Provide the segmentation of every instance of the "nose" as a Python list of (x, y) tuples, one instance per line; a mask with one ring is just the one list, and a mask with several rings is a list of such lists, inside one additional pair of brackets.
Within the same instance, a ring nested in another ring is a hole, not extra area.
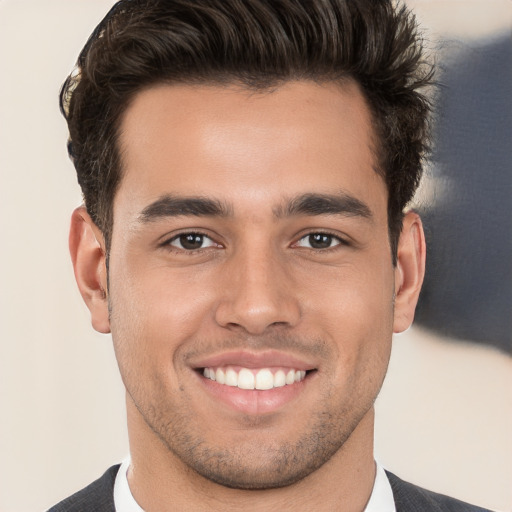
[(223, 327), (233, 329), (241, 329), (252, 335), (263, 334), (268, 328), (277, 326), (292, 327), (299, 322), (301, 315), (300, 305), (290, 272), (286, 267), (285, 261), (272, 254), (272, 250), (267, 247), (266, 251), (259, 248), (247, 248), (232, 257), (223, 272), (221, 287), (221, 299), (218, 304), (215, 313), (216, 322)]

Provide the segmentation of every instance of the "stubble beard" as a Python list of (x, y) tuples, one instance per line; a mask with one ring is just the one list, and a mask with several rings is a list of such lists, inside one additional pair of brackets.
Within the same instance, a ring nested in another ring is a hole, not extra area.
[[(181, 411), (182, 407), (159, 404), (148, 407), (141, 407), (134, 402), (144, 420), (173, 456), (178, 458), (186, 467), (207, 480), (228, 488), (243, 490), (259, 490), (280, 488), (292, 485), (304, 479), (321, 467), (340, 451), (363, 417), (373, 405), (373, 399), (366, 407), (359, 405), (356, 415), (349, 407), (334, 414), (328, 410), (319, 411), (313, 416), (296, 440), (282, 442), (271, 439), (262, 432), (265, 428), (265, 419), (247, 418), (246, 437), (243, 442), (227, 447), (220, 447), (209, 442), (193, 427), (194, 422), (190, 411)], [(246, 440), (251, 434), (251, 429), (254, 433), (254, 440)]]
[[(128, 369), (123, 378), (126, 389), (141, 418), (169, 451), (171, 463), (181, 462), (185, 470), (224, 487), (242, 490), (259, 490), (280, 488), (296, 484), (316, 471), (342, 450), (345, 444), (361, 421), (372, 407), (385, 375), (385, 368), (380, 380), (351, 377), (359, 384), (350, 392), (345, 388), (343, 396), (338, 396), (333, 388), (326, 390), (319, 396), (314, 410), (304, 411), (310, 417), (302, 424), (301, 433), (287, 436), (286, 432), (293, 431), (289, 423), (278, 425), (283, 419), (277, 420), (272, 431), (272, 417), (257, 417), (247, 416), (242, 420), (233, 437), (241, 432), (239, 442), (221, 445), (204, 435), (207, 425), (200, 425), (193, 409), (186, 405), (193, 402), (182, 387), (174, 393), (165, 386), (165, 376), (154, 374), (142, 385), (140, 378), (142, 368), (131, 368), (123, 363), (126, 355), (125, 350), (116, 350), (119, 367)], [(308, 347), (310, 352), (321, 353), (324, 361), (333, 361), (332, 355), (322, 340), (303, 342), (304, 351)], [(276, 338), (267, 346), (282, 348), (292, 345), (296, 349), (301, 340), (281, 338), (279, 343)], [(239, 341), (233, 340), (233, 347), (240, 346)], [(178, 400), (176, 393), (183, 395)]]

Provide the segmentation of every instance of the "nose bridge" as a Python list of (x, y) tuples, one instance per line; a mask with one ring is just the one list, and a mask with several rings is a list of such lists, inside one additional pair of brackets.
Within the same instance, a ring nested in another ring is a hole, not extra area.
[(270, 242), (261, 240), (242, 244), (234, 250), (226, 266), (223, 287), (224, 293), (216, 311), (217, 321), (221, 326), (239, 326), (253, 334), (260, 334), (268, 327), (272, 325), (294, 325), (300, 317), (300, 309), (298, 303), (293, 295), (291, 283), (283, 259), (276, 248)]

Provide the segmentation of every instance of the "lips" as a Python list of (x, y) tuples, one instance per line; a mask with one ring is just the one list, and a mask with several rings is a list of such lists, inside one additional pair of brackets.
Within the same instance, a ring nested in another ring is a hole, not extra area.
[(261, 352), (252, 352), (244, 350), (227, 352), (196, 359), (189, 361), (190, 366), (196, 369), (203, 368), (209, 368), (226, 367), (230, 366), (251, 369), (276, 368), (279, 367), (305, 371), (314, 369), (318, 366), (314, 361), (296, 356), (292, 354), (274, 350), (268, 350)]
[(259, 414), (275, 412), (302, 394), (307, 386), (307, 383), (316, 371), (314, 362), (305, 360), (286, 353), (275, 351), (268, 351), (260, 353), (252, 353), (243, 351), (215, 355), (192, 364), (196, 374), (200, 376), (200, 382), (214, 403), (218, 401), (225, 404), (239, 412), (247, 414)]

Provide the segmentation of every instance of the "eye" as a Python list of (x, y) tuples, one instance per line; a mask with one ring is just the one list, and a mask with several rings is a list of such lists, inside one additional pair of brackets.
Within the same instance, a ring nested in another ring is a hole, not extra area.
[(216, 248), (218, 245), (212, 239), (207, 236), (200, 233), (183, 233), (176, 236), (169, 241), (168, 244), (173, 247), (184, 250), (189, 251), (197, 250), (215, 246)]
[(303, 247), (315, 249), (328, 249), (344, 243), (341, 239), (333, 235), (326, 233), (310, 233), (299, 240), (296, 245), (300, 247)]

